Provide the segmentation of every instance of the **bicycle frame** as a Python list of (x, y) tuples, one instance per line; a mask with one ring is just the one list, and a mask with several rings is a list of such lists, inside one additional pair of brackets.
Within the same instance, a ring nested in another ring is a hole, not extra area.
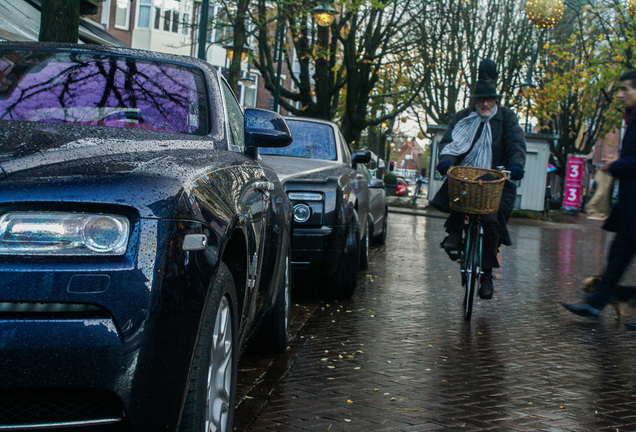
[(479, 215), (471, 214), (467, 216), (465, 224), (462, 252), (460, 264), (462, 283), (465, 287), (464, 308), (464, 317), (467, 322), (471, 319), (477, 281), (482, 273), (481, 261), (482, 259), (483, 234), (483, 228), (481, 224)]

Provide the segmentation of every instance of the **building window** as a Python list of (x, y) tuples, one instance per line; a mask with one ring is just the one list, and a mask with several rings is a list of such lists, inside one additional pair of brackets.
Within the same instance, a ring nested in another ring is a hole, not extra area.
[(219, 7), (217, 10), (213, 20), (214, 24), (214, 30), (213, 41), (218, 44), (225, 45), (231, 44), (233, 40), (233, 28), (231, 27), (230, 20), (228, 16), (227, 11)]
[(239, 86), (240, 102), (243, 107), (256, 107), (257, 99), (258, 76), (254, 74), (245, 74), (244, 79), (239, 80)]
[(101, 22), (101, 24), (105, 30), (108, 30), (109, 26), (110, 18), (111, 4), (110, 0), (105, 0), (105, 1), (102, 7)]
[(159, 7), (155, 7), (155, 14), (154, 25), (154, 29), (160, 29), (161, 12), (161, 8)]
[(129, 30), (130, 12), (130, 0), (117, 0), (116, 5), (115, 28), (123, 30)]
[(179, 19), (180, 13), (175, 10), (164, 10), (164, 17), (163, 30), (172, 32), (177, 33), (179, 32)]
[(166, 31), (170, 31), (171, 18), (172, 12), (171, 10), (167, 10), (165, 11), (164, 12), (164, 19), (163, 30)]
[(150, 28), (152, 7), (152, 0), (140, 0), (139, 3), (138, 21), (137, 26), (139, 28)]
[(182, 30), (182, 34), (187, 35), (189, 34), (190, 22), (190, 16), (188, 13), (184, 13), (183, 17)]
[(177, 33), (178, 33), (179, 25), (179, 17), (180, 15), (178, 11), (173, 11), (172, 18), (172, 32)]

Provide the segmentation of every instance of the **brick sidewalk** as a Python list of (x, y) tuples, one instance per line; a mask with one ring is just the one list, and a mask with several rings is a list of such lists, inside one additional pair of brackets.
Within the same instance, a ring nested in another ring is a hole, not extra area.
[[(500, 276), (495, 282), (495, 297), (492, 301), (477, 300), (471, 323), (464, 323), (461, 313), (462, 296), (458, 268), (439, 248), (443, 219), (391, 213), (387, 247), (372, 250), (370, 270), (360, 275), (358, 291), (351, 301), (314, 307), (311, 300), (301, 306), (309, 317), (285, 355), (269, 359), (270, 368), (253, 367), (259, 377), (247, 379), (241, 370), (243, 395), (235, 420), (236, 431), (515, 431), (636, 431), (636, 368), (632, 367), (636, 352), (636, 332), (630, 332), (614, 320), (612, 309), (605, 310), (600, 322), (587, 321), (565, 312), (558, 302), (581, 300), (580, 281), (600, 269), (608, 237), (598, 229), (598, 223), (556, 224), (511, 223), (510, 228), (516, 246), (503, 249)], [(240, 365), (248, 370), (258, 356), (247, 356)]]

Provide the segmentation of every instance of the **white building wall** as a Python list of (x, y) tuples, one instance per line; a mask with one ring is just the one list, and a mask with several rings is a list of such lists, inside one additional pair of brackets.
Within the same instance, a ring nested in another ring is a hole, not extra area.
[(547, 166), (549, 155), (549, 141), (551, 137), (533, 134), (526, 134), (526, 141), (527, 145), (525, 170), (526, 174), (522, 180), (517, 190), (518, 204), (519, 208), (524, 210), (543, 211), (545, 202), (545, 195), (547, 172)]
[[(133, 29), (131, 46), (134, 48), (189, 56), (198, 54), (198, 46), (193, 46), (193, 40), (198, 39), (198, 34), (193, 35), (193, 31), (198, 32), (198, 27), (192, 27), (192, 21), (195, 11), (194, 0), (136, 0), (135, 22), (131, 23)], [(213, 28), (208, 38), (212, 42), (206, 42), (206, 60), (214, 66), (220, 69), (229, 67), (226, 49), (220, 41), (226, 38), (216, 34), (217, 30)], [(242, 66), (246, 80), (239, 81), (239, 92), (238, 97), (242, 106), (255, 106), (256, 102), (258, 83), (258, 77), (252, 70), (248, 75), (248, 61), (246, 60)], [(222, 8), (221, 4), (211, 0), (209, 17), (212, 21)], [(178, 12), (178, 27), (174, 27), (173, 12)], [(170, 20), (166, 19), (167, 10)], [(141, 14), (140, 8), (146, 8)], [(156, 17), (159, 10), (159, 18)]]
[[(191, 25), (194, 8), (194, 0), (153, 0), (144, 2), (137, 0), (136, 5), (137, 10), (135, 15), (137, 22), (133, 23), (132, 47), (142, 49), (184, 55), (190, 55), (192, 51), (192, 29)], [(149, 15), (140, 13), (140, 8), (146, 8), (150, 6), (149, 20), (145, 22), (141, 21)], [(174, 18), (173, 13), (178, 13), (178, 18)], [(159, 10), (159, 19), (156, 18)], [(167, 11), (170, 17), (166, 17)]]

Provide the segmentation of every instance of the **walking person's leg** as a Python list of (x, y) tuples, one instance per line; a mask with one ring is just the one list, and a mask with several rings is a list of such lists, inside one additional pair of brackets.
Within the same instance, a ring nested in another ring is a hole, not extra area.
[(629, 235), (618, 233), (614, 239), (610, 247), (606, 267), (600, 282), (595, 291), (590, 294), (583, 303), (576, 305), (562, 304), (567, 310), (578, 315), (593, 319), (597, 319), (601, 311), (615, 292), (618, 283), (636, 251), (636, 241), (632, 240)]
[(464, 225), (465, 214), (460, 212), (452, 211), (451, 212), (444, 225), (448, 234), (448, 236), (442, 241), (442, 246), (451, 259), (455, 260), (459, 258), (459, 250), (461, 249), (462, 239), (462, 232)]
[(482, 269), (483, 273), (480, 279), (479, 297), (483, 299), (491, 299), (493, 295), (493, 280), (492, 269), (499, 267), (499, 264), (497, 256), (499, 244), (499, 225), (497, 213), (486, 215), (480, 217), (484, 233), (482, 243)]
[(636, 250), (636, 242), (632, 240), (628, 235), (617, 234), (610, 247), (606, 268), (596, 290), (587, 297), (585, 302), (592, 307), (599, 310), (603, 309), (612, 295), (614, 294), (619, 281), (630, 262)]

